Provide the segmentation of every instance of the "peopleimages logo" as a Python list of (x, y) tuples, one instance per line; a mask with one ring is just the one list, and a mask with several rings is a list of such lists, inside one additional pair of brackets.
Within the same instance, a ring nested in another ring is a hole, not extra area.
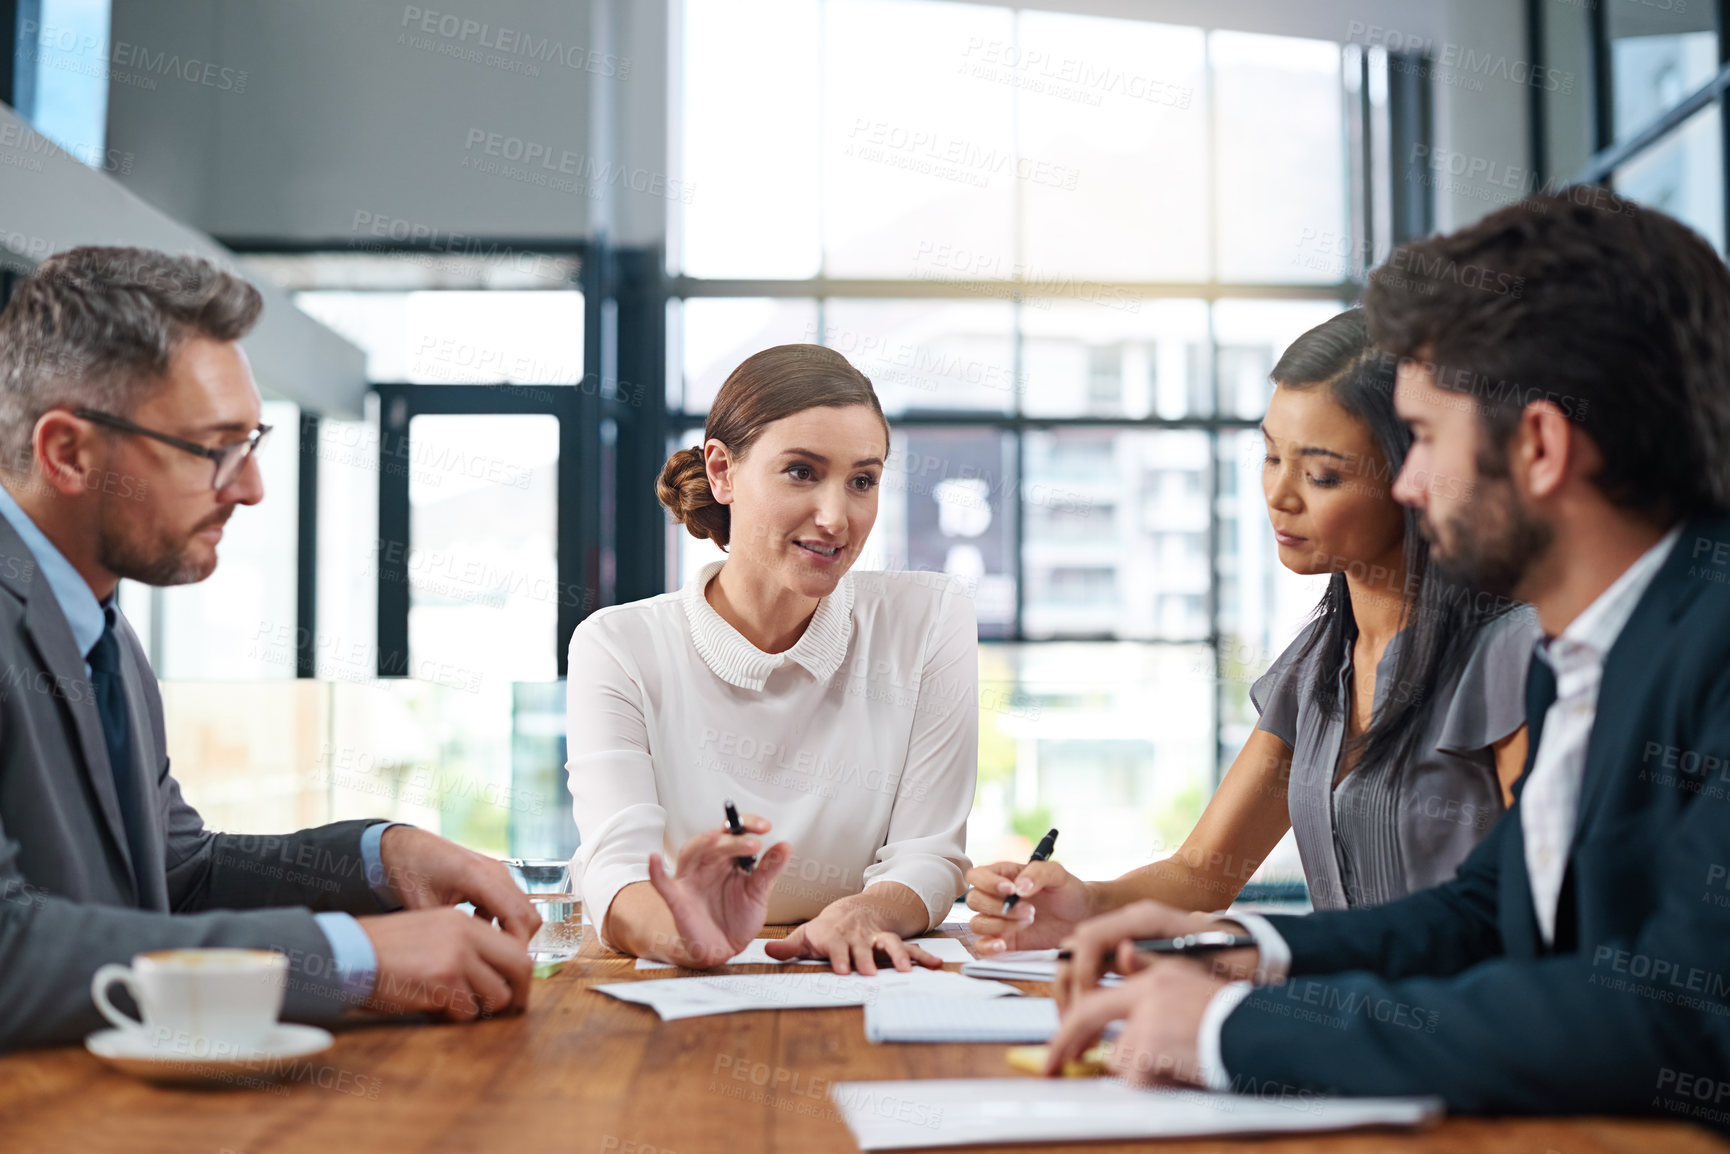
[(1379, 47), (1406, 57), (1391, 64), (1398, 71), (1409, 72), (1453, 86), (1481, 92), (1484, 79), (1497, 79), (1569, 96), (1575, 91), (1575, 75), (1570, 71), (1549, 67), (1498, 53), (1354, 20), (1348, 23), (1347, 41), (1366, 47)]
[(104, 51), (103, 39), (79, 28), (44, 25), (35, 20), (23, 19), (18, 26), (18, 55), (31, 63), (73, 73), (107, 79), (111, 83), (153, 90), (155, 78), (169, 78), (225, 92), (245, 93), (249, 72), (202, 59), (117, 39)]
[[(473, 46), (473, 55), (459, 51), (444, 54), (467, 58), (483, 63), (500, 63), (497, 57), (483, 58), (478, 51), (484, 49), (505, 58), (555, 64), (605, 77), (627, 78), (633, 65), (630, 60), (573, 43), (569, 44), (550, 36), (537, 36), (525, 31), (468, 18), (406, 5), (400, 26), (410, 32), (439, 37), (454, 47)], [(427, 48), (432, 46), (411, 42), (412, 47)]]
[(582, 193), (595, 200), (610, 186), (689, 204), (694, 196), (695, 184), (672, 179), (647, 169), (604, 162), (582, 153), (543, 142), (472, 127), (466, 134), (462, 167), (561, 191)]
[(1410, 272), (1421, 281), (1430, 282), (1448, 281), (1470, 288), (1475, 288), (1498, 295), (1521, 298), (1526, 279), (1471, 262), (1461, 263), (1454, 260), (1428, 256), (1419, 249), (1402, 247), (1396, 250), (1385, 268)]

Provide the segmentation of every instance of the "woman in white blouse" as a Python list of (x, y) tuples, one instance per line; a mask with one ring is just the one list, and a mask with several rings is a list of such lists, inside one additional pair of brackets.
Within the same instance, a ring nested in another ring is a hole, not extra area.
[[(804, 923), (769, 949), (772, 956), (826, 958), (837, 973), (875, 973), (880, 956), (902, 969), (939, 961), (905, 940), (938, 925), (965, 887), (964, 831), (975, 788), (977, 729), (976, 625), (972, 604), (958, 580), (932, 573), (850, 572), (875, 522), (890, 433), (871, 384), (838, 353), (816, 345), (785, 345), (754, 354), (731, 373), (711, 407), (703, 446), (675, 452), (660, 474), (657, 494), (679, 522), (728, 551), (681, 591), (596, 611), (570, 641), (567, 770), (582, 843), (572, 867), (589, 918), (615, 950), (687, 966), (716, 966), (745, 947), (764, 923)], [(740, 837), (722, 830), (727, 799), (746, 812)], [(762, 854), (753, 870), (736, 859)]]

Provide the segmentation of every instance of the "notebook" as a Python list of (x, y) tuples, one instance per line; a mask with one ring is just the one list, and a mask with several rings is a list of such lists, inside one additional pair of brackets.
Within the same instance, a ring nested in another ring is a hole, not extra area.
[(962, 973), (973, 977), (1032, 981), (1050, 981), (1055, 977), (1058, 949), (1016, 951), (977, 958), (964, 964)]
[(938, 994), (911, 994), (881, 999), (865, 1007), (865, 1037), (873, 1043), (892, 1042), (1032, 1043), (1048, 1041), (1058, 1027), (1058, 1011), (1053, 998), (958, 999)]
[[(741, 952), (728, 960), (724, 965), (797, 965), (830, 966), (828, 959), (795, 959), (783, 962), (769, 957), (765, 951), (766, 943), (774, 939), (755, 939)], [(910, 940), (912, 944), (919, 946), (946, 964), (955, 963), (968, 963), (974, 958), (962, 941), (945, 937), (925, 937)], [(639, 958), (635, 964), (635, 969), (641, 970), (674, 968), (671, 963)]]
[[(1058, 949), (1045, 949), (1010, 952), (978, 958), (963, 964), (961, 973), (968, 976), (986, 979), (1032, 981), (1052, 981), (1056, 976)], [(1112, 985), (1122, 980), (1119, 974), (1105, 974), (1101, 980), (1101, 985)]]
[(651, 1007), (663, 1020), (757, 1010), (866, 1006), (891, 998), (916, 994), (932, 994), (956, 1000), (979, 998), (1020, 997), (1021, 991), (1001, 983), (977, 980), (949, 971), (918, 968), (906, 973), (890, 969), (869, 977), (856, 974), (843, 976), (824, 971), (713, 975), (628, 981), (591, 987), (595, 992)]

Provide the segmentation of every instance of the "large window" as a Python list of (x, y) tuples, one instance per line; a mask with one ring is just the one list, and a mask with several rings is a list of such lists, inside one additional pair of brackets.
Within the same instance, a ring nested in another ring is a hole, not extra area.
[(1534, 102), (1536, 136), (1547, 143), (1545, 184), (1602, 184), (1631, 199), (1670, 214), (1701, 233), (1721, 254), (1727, 251), (1726, 155), (1723, 101), (1730, 74), (1722, 62), (1730, 58), (1717, 4), (1605, 4), (1600, 10), (1574, 9), (1555, 0), (1535, 4), (1541, 43), (1554, 58), (1550, 66), (1593, 78), (1586, 91), (1585, 116), (1576, 101), (1546, 91)]
[[(122, 83), (139, 83), (141, 79), (123, 70), (111, 68), (111, 0), (37, 0), (33, 3), (7, 5), (7, 12), (16, 14), (13, 92), (7, 96), (13, 106), (35, 129), (84, 164), (97, 169), (125, 174), (132, 170), (132, 157), (107, 149), (107, 111), (111, 77)], [(113, 53), (113, 63), (120, 63), (126, 53)]]
[[(1120, 871), (1171, 851), (1190, 827), (1255, 718), (1246, 686), (1291, 637), (1320, 590), (1277, 566), (1261, 502), (1258, 422), (1270, 391), (1267, 374), (1287, 342), (1353, 300), (1367, 237), (1362, 153), (1353, 149), (1366, 58), (1340, 44), (930, 0), (781, 0), (742, 7), (722, 0), (685, 0), (680, 160), (698, 195), (674, 209), (668, 394), (676, 443), (698, 443), (703, 417), (726, 374), (746, 355), (778, 342), (817, 342), (839, 350), (872, 379), (896, 429), (878, 526), (861, 565), (960, 573), (974, 588), (981, 630), (981, 784), (968, 847), (977, 859), (1023, 855), (1049, 824), (1088, 833), (1065, 842), (1064, 859), (1089, 877)], [(679, 530), (669, 531), (668, 580), (682, 581), (716, 552)]]
[[(269, 498), (231, 521), (217, 573), (199, 585), (159, 591), (122, 583), (123, 608), (154, 649), (179, 777), (213, 826), (270, 832), (351, 816), (380, 815), (410, 821), (490, 853), (541, 856), (569, 854), (577, 843), (563, 780), (563, 697), (556, 658), (569, 633), (559, 615), (575, 594), (560, 572), (561, 421), (529, 407), (578, 392), (585, 372), (585, 295), (576, 289), (577, 258), (489, 246), (486, 254), (371, 251), (248, 255), (249, 270), (295, 292), (298, 305), (363, 349), (371, 381), (473, 399), (472, 411), (410, 415), (397, 433), (376, 391), (358, 420), (327, 416), (305, 425), (296, 405), (268, 400), (264, 419), (279, 429), (260, 462)], [(393, 562), (406, 590), (406, 645), (384, 644), (379, 627)], [(393, 477), (406, 486), (406, 510), (396, 530), (380, 531), (383, 483)], [(309, 461), (316, 476), (316, 498), (303, 508), (297, 499)], [(296, 551), (310, 537), (317, 565)], [(318, 680), (257, 686), (310, 673)]]
[[(319, 675), (352, 680), (370, 678), (381, 665), (374, 645), (381, 555), (405, 550), (409, 588), (408, 649), (397, 671), (450, 685), (489, 686), (506, 695), (512, 682), (552, 680), (557, 668), (557, 519), (558, 421), (546, 415), (508, 414), (418, 415), (409, 423), (407, 460), (394, 442), (383, 446), (392, 466), (406, 469), (411, 509), (408, 542), (389, 542), (378, 534), (378, 472), (383, 435), (375, 412), (364, 422), (335, 422), (320, 430), (320, 491), (341, 495), (321, 504), (320, 534), (332, 550), (319, 582)], [(440, 385), (503, 385), (505, 394), (535, 396), (545, 389), (576, 386), (584, 378), (584, 295), (569, 287), (543, 288), (394, 290), (318, 289), (299, 292), (297, 304), (363, 348), (372, 381)]]

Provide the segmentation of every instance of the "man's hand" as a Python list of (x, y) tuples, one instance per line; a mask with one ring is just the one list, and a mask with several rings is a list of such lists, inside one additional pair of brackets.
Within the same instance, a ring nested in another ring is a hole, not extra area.
[[(941, 968), (942, 961), (915, 944), (905, 941), (893, 926), (913, 916), (922, 921), (929, 915), (913, 891), (894, 886), (906, 896), (898, 904), (892, 896), (868, 892), (834, 900), (811, 920), (799, 926), (784, 939), (769, 942), (764, 949), (770, 957), (781, 961), (802, 957), (827, 958), (834, 973), (846, 975), (854, 971), (867, 976), (877, 974), (877, 956), (882, 953), (897, 971), (909, 972), (915, 963), (928, 968)], [(917, 906), (917, 913), (912, 915), (903, 907), (909, 904)], [(884, 892), (891, 889), (890, 883), (871, 888)]]
[(408, 910), (427, 910), (469, 902), (474, 906), (476, 919), (484, 926), (496, 918), (508, 934), (526, 944), (540, 926), (542, 919), (499, 861), (412, 826), (398, 825), (387, 828), (379, 843), (385, 878)]
[[(1128, 975), (1141, 971), (1154, 959), (1133, 949), (1135, 938), (1171, 938), (1205, 930), (1224, 928), (1220, 919), (1211, 914), (1179, 910), (1153, 901), (1141, 901), (1082, 923), (1062, 944), (1071, 951), (1071, 960), (1059, 963), (1052, 990), (1061, 1008), (1066, 1008), (1097, 988), (1102, 975), (1113, 970)], [(1254, 976), (1260, 953), (1252, 947), (1208, 955), (1208, 964), (1229, 976), (1247, 979)]]
[(522, 940), (479, 917), (472, 917), (453, 909), (422, 909), (357, 919), (372, 943), (377, 959), (377, 975), (372, 993), (363, 1007), (390, 1013), (430, 1012), (461, 1021), (527, 1007), (533, 966)]
[[(988, 954), (1012, 950), (1049, 948), (1055, 946), (1072, 932), (1078, 924), (1097, 913), (1089, 884), (1071, 875), (1061, 864), (1049, 860), (1029, 863), (1000, 862), (971, 869), (965, 879), (971, 887), (966, 904), (978, 914), (969, 922), (981, 951)], [(1012, 893), (1020, 896), (1007, 917), (1002, 915), (1003, 901)]]
[(1046, 1074), (1058, 1073), (1067, 1061), (1076, 1060), (1094, 1044), (1111, 1021), (1127, 1019), (1126, 1027), (1113, 1043), (1111, 1063), (1113, 1072), (1132, 1084), (1147, 1085), (1156, 1083), (1205, 1084), (1196, 1050), (1201, 1020), (1211, 998), (1233, 979), (1200, 959), (1160, 958), (1119, 986), (1094, 990), (1068, 1006), (1063, 1012), (1061, 1025), (1050, 1043)]

